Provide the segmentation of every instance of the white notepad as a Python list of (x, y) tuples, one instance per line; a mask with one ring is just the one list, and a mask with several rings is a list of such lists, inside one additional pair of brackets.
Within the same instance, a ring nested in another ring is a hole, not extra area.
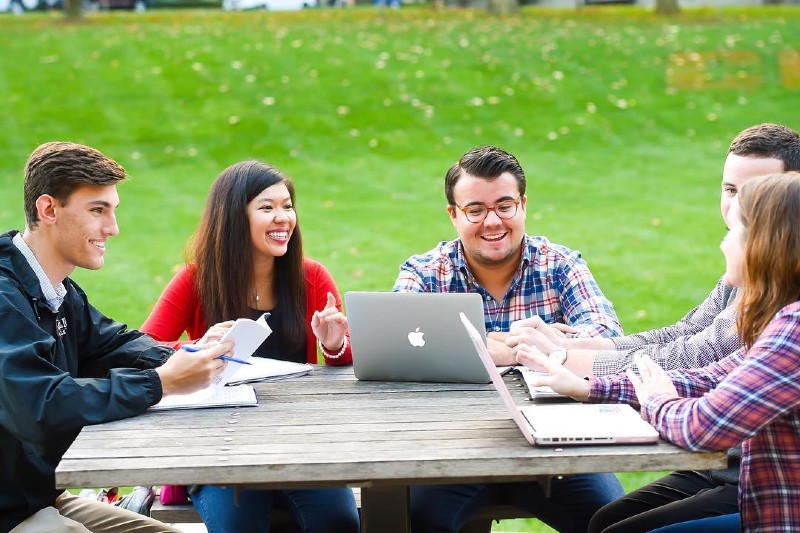
[[(149, 408), (154, 410), (173, 409), (187, 409), (234, 406), (257, 406), (257, 399), (253, 387), (249, 385), (239, 385), (232, 387), (225, 387), (242, 368), (253, 366), (230, 361), (224, 371), (206, 388), (191, 394), (176, 394), (165, 397), (158, 403)], [(221, 340), (234, 340), (234, 347), (231, 356), (244, 361), (250, 361), (254, 352), (266, 339), (271, 333), (271, 329), (265, 322), (270, 313), (266, 313), (256, 320), (244, 318), (236, 320), (234, 325), (228, 330)]]
[[(244, 318), (237, 319), (234, 324), (219, 341), (234, 340), (233, 354), (228, 354), (237, 359), (249, 362), (256, 349), (265, 341), (272, 331), (265, 321), (270, 313), (264, 313), (259, 319), (255, 320)], [(225, 370), (214, 381), (211, 387), (226, 385), (240, 369), (244, 365), (234, 362), (229, 362)]]
[(228, 386), (254, 382), (276, 381), (277, 380), (301, 376), (309, 373), (313, 369), (312, 365), (305, 363), (298, 363), (267, 358), (257, 357), (253, 357), (249, 359), (250, 365), (238, 365), (239, 369), (234, 373), (228, 382)]
[(258, 402), (254, 389), (250, 384), (224, 387), (210, 387), (191, 394), (177, 395), (172, 395), (165, 397), (158, 403), (150, 407), (151, 410), (184, 409), (191, 409), (221, 407), (250, 406), (256, 406)]

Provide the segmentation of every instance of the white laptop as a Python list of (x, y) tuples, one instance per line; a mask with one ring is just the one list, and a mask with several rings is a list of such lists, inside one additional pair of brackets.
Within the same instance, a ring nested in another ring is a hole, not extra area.
[(472, 342), (464, 334), (458, 313), (463, 313), (480, 328), (476, 331), (480, 338), (485, 338), (483, 303), (479, 294), (470, 293), (346, 292), (345, 301), (351, 340), (355, 376), (361, 380), (438, 382), (488, 383), (490, 378), (481, 361), (475, 357)]
[(643, 420), (633, 408), (626, 404), (584, 404), (580, 403), (539, 405), (520, 407), (516, 405), (502, 377), (493, 364), (482, 336), (475, 328), (468, 317), (462, 314), (461, 319), (493, 383), (503, 400), (514, 421), (530, 444), (551, 446), (599, 444), (632, 444), (657, 442), (659, 438), (657, 431), (649, 424)]

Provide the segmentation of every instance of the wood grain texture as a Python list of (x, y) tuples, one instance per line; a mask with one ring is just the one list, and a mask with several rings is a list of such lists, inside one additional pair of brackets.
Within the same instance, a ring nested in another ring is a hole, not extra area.
[[(210, 484), (268, 488), (347, 486), (364, 488), (362, 503), (373, 502), (383, 516), (369, 515), (374, 524), (386, 525), (385, 517), (400, 525), (408, 484), (519, 481), (545, 476), (578, 473), (720, 468), (726, 465), (724, 453), (691, 453), (666, 443), (625, 446), (582, 446), (559, 448), (529, 446), (507, 413), (497, 392), (488, 384), (449, 384), (362, 382), (355, 379), (351, 368), (317, 367), (310, 375), (280, 382), (257, 384), (258, 407), (152, 412), (130, 419), (85, 428), (63, 458), (55, 474), (58, 487), (88, 487), (121, 485)], [(505, 377), (518, 404), (531, 401), (515, 376)], [(395, 500), (392, 506), (377, 503)]]

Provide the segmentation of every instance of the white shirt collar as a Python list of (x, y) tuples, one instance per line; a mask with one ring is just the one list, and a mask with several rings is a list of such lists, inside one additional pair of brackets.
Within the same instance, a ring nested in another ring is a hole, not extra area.
[(12, 240), (13, 244), (19, 249), (38, 278), (43, 294), (48, 305), (53, 312), (57, 312), (63, 302), (67, 292), (63, 282), (54, 287), (50, 281), (34, 253), (24, 240), (21, 233), (17, 233)]

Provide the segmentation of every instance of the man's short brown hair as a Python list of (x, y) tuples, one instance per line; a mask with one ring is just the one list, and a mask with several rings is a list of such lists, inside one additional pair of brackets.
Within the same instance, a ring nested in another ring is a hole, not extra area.
[(792, 129), (778, 124), (764, 123), (746, 129), (739, 133), (730, 146), (728, 153), (743, 157), (760, 158), (772, 158), (780, 160), (784, 163), (784, 171), (795, 171), (800, 170), (800, 134)]
[(27, 226), (32, 229), (36, 227), (39, 221), (36, 204), (37, 199), (44, 194), (50, 195), (65, 205), (72, 192), (81, 185), (104, 186), (115, 185), (127, 178), (124, 168), (97, 150), (90, 147), (74, 143), (57, 141), (43, 144), (35, 149), (26, 162), (24, 188), (24, 208)]
[(526, 178), (523, 170), (519, 162), (512, 154), (495, 146), (480, 146), (467, 151), (447, 172), (445, 176), (445, 194), (449, 205), (455, 205), (454, 188), (457, 182), (463, 175), (467, 174), (490, 181), (497, 179), (504, 173), (509, 173), (516, 179), (520, 196), (524, 196), (526, 189)]

